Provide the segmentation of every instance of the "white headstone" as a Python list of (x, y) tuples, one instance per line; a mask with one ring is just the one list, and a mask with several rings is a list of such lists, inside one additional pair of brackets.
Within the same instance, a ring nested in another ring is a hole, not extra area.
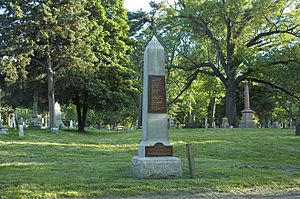
[(73, 121), (71, 119), (70, 122), (69, 128), (74, 128)]
[(144, 55), (143, 93), (142, 128), (142, 141), (139, 146), (138, 156), (132, 157), (132, 171), (135, 176), (139, 178), (165, 178), (175, 176), (181, 176), (182, 171), (180, 159), (173, 156), (173, 146), (169, 143), (168, 126), (168, 117), (167, 112), (166, 91), (165, 74), (164, 59), (164, 50), (156, 37), (153, 37), (146, 49)]
[(25, 136), (24, 135), (24, 123), (23, 118), (21, 118), (19, 126), (19, 133), (18, 131), (19, 137)]
[(171, 129), (175, 128), (175, 124), (174, 119), (171, 115), (169, 118), (169, 128)]
[(55, 118), (57, 127), (61, 128), (64, 127), (64, 124), (61, 118), (61, 108), (59, 103), (57, 101), (55, 104)]

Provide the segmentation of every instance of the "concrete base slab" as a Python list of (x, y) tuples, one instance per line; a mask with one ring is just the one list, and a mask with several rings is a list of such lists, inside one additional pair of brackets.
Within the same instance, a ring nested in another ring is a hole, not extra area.
[(182, 166), (181, 159), (180, 159), (176, 157), (144, 157), (136, 156), (132, 158), (131, 162), (132, 172), (135, 177), (143, 179), (144, 178), (161, 178), (180, 177), (182, 174)]
[(241, 123), (239, 126), (239, 128), (257, 128), (257, 125), (253, 122), (255, 121), (250, 122), (252, 121), (245, 123)]

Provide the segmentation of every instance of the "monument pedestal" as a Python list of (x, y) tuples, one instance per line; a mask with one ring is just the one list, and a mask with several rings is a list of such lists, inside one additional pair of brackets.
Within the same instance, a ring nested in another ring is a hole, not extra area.
[(176, 157), (146, 157), (134, 156), (131, 161), (132, 165), (132, 172), (135, 177), (140, 178), (163, 178), (178, 177), (182, 175), (182, 172), (181, 159), (180, 159)]
[(140, 178), (161, 178), (178, 177), (182, 175), (182, 166), (181, 159), (173, 156), (173, 146), (167, 141), (153, 142), (155, 141), (142, 141), (139, 147), (139, 151), (138, 156), (133, 157), (131, 161), (132, 165), (132, 172), (135, 177)]
[(253, 119), (253, 111), (250, 109), (246, 109), (242, 111), (242, 121), (240, 125), (238, 126), (241, 128), (256, 128), (256, 125)]

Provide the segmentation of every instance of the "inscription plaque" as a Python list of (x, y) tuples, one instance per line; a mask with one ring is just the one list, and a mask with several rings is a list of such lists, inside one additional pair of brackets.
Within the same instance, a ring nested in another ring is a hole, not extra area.
[(173, 156), (173, 147), (171, 146), (165, 146), (161, 143), (157, 143), (153, 146), (145, 146), (145, 157), (156, 157), (169, 156)]
[(166, 95), (165, 80), (165, 76), (150, 75), (149, 77), (148, 92), (149, 90), (148, 97), (148, 112), (151, 113), (167, 113)]

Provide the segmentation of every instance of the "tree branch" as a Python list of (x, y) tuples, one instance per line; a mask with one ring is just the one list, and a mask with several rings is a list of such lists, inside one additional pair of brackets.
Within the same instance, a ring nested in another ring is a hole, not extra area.
[(253, 81), (255, 82), (264, 84), (272, 87), (282, 91), (283, 92), (290, 96), (294, 98), (299, 102), (300, 102), (300, 97), (297, 96), (286, 89), (272, 83), (267, 81), (255, 78), (247, 78), (247, 80)]
[(194, 72), (188, 79), (188, 81), (185, 86), (175, 98), (169, 102), (168, 101), (168, 105), (170, 105), (176, 102), (183, 93), (189, 88), (192, 83), (196, 78), (198, 73), (198, 71)]
[(211, 31), (208, 27), (206, 23), (201, 18), (202, 26), (203, 28), (207, 36), (208, 36), (215, 46), (217, 53), (218, 56), (220, 60), (221, 64), (224, 68), (225, 70), (229, 70), (227, 68), (227, 66), (224, 54), (223, 53), (220, 42), (215, 37)]
[(45, 67), (45, 64), (37, 59), (35, 58), (31, 58), (32, 60), (38, 64), (43, 67)]
[(287, 30), (276, 30), (267, 32), (263, 32), (257, 35), (249, 41), (246, 45), (248, 47), (254, 46), (255, 45), (261, 43), (260, 39), (264, 37), (269, 36), (276, 34), (283, 33), (289, 34), (299, 37), (299, 35), (297, 35), (297, 33), (292, 32), (298, 27), (300, 26), (298, 25), (296, 25), (290, 28), (285, 29)]

